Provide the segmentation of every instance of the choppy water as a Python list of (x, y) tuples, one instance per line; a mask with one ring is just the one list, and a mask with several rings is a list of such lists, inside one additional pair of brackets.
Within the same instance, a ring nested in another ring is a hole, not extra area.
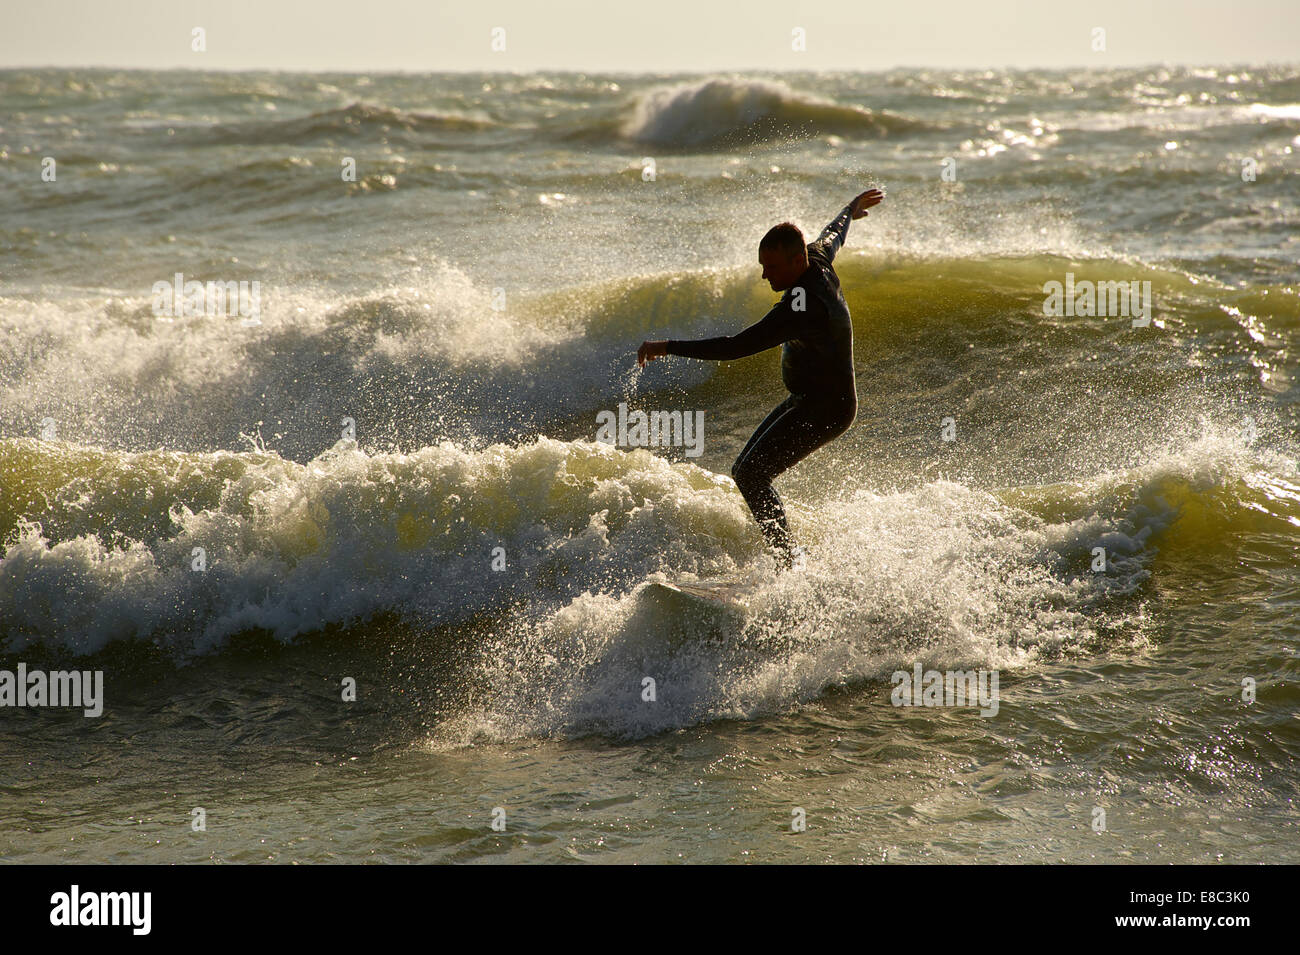
[[(1300, 862), (1296, 839), (1300, 476), (1297, 472), (1300, 68), (704, 76), (203, 74), (57, 70), (0, 72), (0, 665), (104, 670), (105, 715), (0, 708), (0, 856), (8, 860), (1011, 861)], [(781, 397), (775, 352), (722, 366), (676, 359), (636, 372), (632, 355), (642, 338), (720, 335), (756, 320), (774, 299), (759, 279), (755, 246), (770, 224), (789, 217), (814, 233), (858, 190), (878, 183), (889, 198), (852, 229), (837, 266), (854, 317), (860, 412), (855, 428), (779, 482), (811, 557), (806, 573), (775, 579), (727, 467), (752, 428)], [(1000, 671), (999, 713), (890, 706), (891, 673), (914, 665)], [(596, 414), (618, 406), (705, 411), (703, 455), (596, 444)], [(646, 579), (739, 572), (763, 582), (744, 619), (689, 622), (642, 593)], [(260, 325), (224, 317), (156, 318), (152, 286), (180, 272), (198, 281), (260, 282)], [(1154, 320), (1043, 316), (1044, 282), (1151, 282)], [(208, 810), (208, 832), (189, 831), (194, 806)], [(807, 811), (808, 831), (790, 833), (793, 808)], [(356, 703), (339, 700), (345, 676), (358, 682)], [(506, 809), (506, 832), (489, 829), (493, 807)]]

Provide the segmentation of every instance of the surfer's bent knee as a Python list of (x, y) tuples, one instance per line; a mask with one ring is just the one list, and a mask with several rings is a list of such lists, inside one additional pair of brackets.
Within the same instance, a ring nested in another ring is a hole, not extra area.
[(746, 456), (740, 456), (733, 464), (731, 468), (731, 475), (736, 486), (742, 489), (760, 479), (752, 466), (746, 463)]

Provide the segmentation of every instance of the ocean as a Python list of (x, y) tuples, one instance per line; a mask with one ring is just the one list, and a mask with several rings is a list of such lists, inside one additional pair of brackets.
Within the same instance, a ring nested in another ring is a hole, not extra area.
[[(6, 862), (1299, 863), (1300, 559), (1300, 66), (737, 74), (351, 74), (0, 70), (0, 859)], [(772, 224), (791, 219), (812, 239), (854, 195), (872, 186), (887, 199), (851, 227), (835, 266), (853, 316), (859, 412), (852, 430), (777, 480), (809, 559), (802, 572), (777, 574), (728, 470), (752, 430), (783, 397), (776, 350), (723, 365), (674, 357), (636, 368), (641, 340), (728, 335), (759, 319), (777, 298), (758, 277), (757, 242)], [(655, 600), (647, 582), (739, 574), (757, 586), (741, 614), (693, 614)], [(103, 710), (20, 704), (2, 678), (20, 671), (101, 673)], [(597, 441), (599, 417), (621, 409), (701, 420), (698, 446)], [(910, 674), (995, 674), (998, 705), (895, 705)]]

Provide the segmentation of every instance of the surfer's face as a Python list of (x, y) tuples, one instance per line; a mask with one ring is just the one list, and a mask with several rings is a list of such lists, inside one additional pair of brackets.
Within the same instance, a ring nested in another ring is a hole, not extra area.
[(759, 259), (762, 270), (762, 278), (768, 281), (773, 291), (784, 291), (792, 287), (801, 274), (806, 270), (808, 264), (805, 256), (793, 255), (778, 249), (760, 250)]

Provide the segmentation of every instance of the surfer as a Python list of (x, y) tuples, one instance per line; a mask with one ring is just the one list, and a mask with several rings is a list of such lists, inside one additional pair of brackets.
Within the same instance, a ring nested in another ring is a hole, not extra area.
[(853, 358), (851, 317), (831, 262), (846, 239), (850, 219), (860, 219), (885, 198), (879, 189), (870, 189), (854, 198), (809, 245), (798, 227), (786, 221), (771, 228), (759, 243), (759, 262), (772, 290), (786, 294), (760, 321), (735, 335), (690, 341), (664, 340), (643, 342), (637, 351), (638, 365), (669, 355), (728, 362), (783, 344), (782, 379), (790, 395), (760, 423), (732, 466), (732, 477), (781, 565), (793, 567), (801, 553), (790, 532), (782, 502), (771, 482), (775, 477), (848, 429), (856, 416), (857, 402)]

